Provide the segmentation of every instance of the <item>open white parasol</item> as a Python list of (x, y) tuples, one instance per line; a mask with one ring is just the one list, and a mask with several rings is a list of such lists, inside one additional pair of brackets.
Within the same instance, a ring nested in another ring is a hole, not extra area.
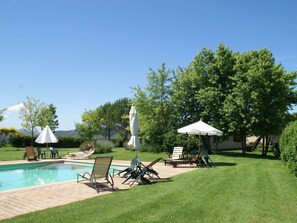
[(46, 126), (42, 131), (35, 141), (36, 142), (41, 144), (48, 143), (57, 143), (58, 141), (57, 137), (54, 135), (49, 126)]
[(181, 128), (177, 130), (179, 134), (180, 133), (184, 134), (201, 135), (206, 135), (210, 136), (214, 135), (221, 136), (223, 135), (223, 132), (207, 124), (201, 120), (199, 121), (194, 123), (187, 126)]

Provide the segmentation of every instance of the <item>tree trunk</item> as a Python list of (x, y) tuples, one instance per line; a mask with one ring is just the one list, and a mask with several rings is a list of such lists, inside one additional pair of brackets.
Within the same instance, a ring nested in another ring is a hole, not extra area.
[(219, 136), (213, 136), (216, 137), (216, 143), (215, 148), (215, 152), (217, 155), (218, 150)]
[(263, 137), (262, 148), (262, 156), (264, 156), (265, 151), (264, 153), (265, 148), (264, 150), (265, 146), (265, 137)]
[(265, 151), (264, 155), (266, 156), (269, 148), (269, 142), (270, 144), (269, 136), (266, 136), (266, 140)]
[(34, 134), (34, 130), (35, 129), (31, 130), (31, 147), (33, 147), (33, 138)]
[(128, 139), (128, 132), (129, 131), (125, 130), (125, 136), (124, 141), (127, 141)]
[(111, 137), (111, 130), (108, 130), (108, 138), (110, 141)]
[(241, 135), (242, 145), (242, 154), (244, 154), (245, 156), (246, 152), (246, 135), (245, 131), (242, 131)]
[(252, 147), (252, 151), (254, 151), (256, 149), (260, 142), (262, 138), (260, 137), (258, 137), (256, 141), (254, 143)]
[(210, 145), (210, 137), (208, 136), (206, 136), (207, 146), (208, 153), (211, 154), (212, 152)]

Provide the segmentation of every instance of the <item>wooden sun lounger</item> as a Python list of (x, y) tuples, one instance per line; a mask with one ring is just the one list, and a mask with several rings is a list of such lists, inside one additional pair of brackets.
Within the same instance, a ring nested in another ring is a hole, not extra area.
[(179, 166), (177, 165), (187, 164), (192, 164), (190, 165), (195, 164), (196, 164), (197, 168), (198, 166), (198, 161), (189, 159), (186, 159), (182, 160), (173, 160), (168, 163), (174, 167), (175, 168)]
[(209, 166), (208, 164), (203, 157), (202, 153), (199, 153), (193, 157), (191, 157), (187, 159), (172, 160), (169, 164), (171, 164), (174, 168), (178, 167), (178, 165), (186, 164), (190, 164), (191, 165), (196, 164), (196, 167), (200, 167)]
[(166, 164), (170, 164), (172, 162), (170, 161), (179, 160), (182, 158), (183, 148), (184, 147), (174, 147), (172, 154), (170, 157), (171, 158), (165, 158), (163, 159), (164, 161), (165, 166)]

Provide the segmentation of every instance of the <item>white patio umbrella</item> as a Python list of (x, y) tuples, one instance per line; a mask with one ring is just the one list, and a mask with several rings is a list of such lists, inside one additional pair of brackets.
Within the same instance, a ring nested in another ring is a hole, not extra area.
[(181, 128), (177, 130), (179, 134), (180, 133), (184, 134), (201, 135), (206, 135), (210, 136), (214, 135), (221, 136), (223, 135), (223, 132), (207, 124), (200, 119), (200, 121), (194, 123), (187, 126)]
[(129, 113), (129, 119), (130, 125), (131, 137), (128, 143), (128, 145), (134, 147), (136, 152), (136, 157), (137, 155), (137, 148), (140, 147), (140, 144), (138, 136), (138, 121), (137, 112), (135, 106), (132, 106)]
[(46, 126), (42, 131), (35, 141), (36, 142), (42, 144), (46, 143), (46, 147), (48, 148), (48, 143), (56, 143), (58, 142), (58, 138), (54, 135), (49, 126)]
[[(181, 128), (177, 130), (178, 132), (178, 133), (195, 135), (199, 135), (199, 136), (203, 135), (214, 136), (214, 135), (218, 136), (222, 136), (223, 134), (223, 132), (211, 126), (204, 122), (200, 119), (199, 121), (189, 125)], [(198, 140), (199, 140), (198, 144), (200, 144), (200, 138), (200, 136)]]
[(54, 135), (49, 126), (46, 126), (42, 131), (35, 141), (36, 142), (41, 144), (48, 143), (57, 143), (58, 141), (57, 137)]

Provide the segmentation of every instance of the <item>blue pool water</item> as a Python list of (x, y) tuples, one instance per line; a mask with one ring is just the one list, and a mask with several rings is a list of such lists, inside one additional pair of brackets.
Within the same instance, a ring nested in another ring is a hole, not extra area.
[[(43, 162), (41, 163), (22, 164), (12, 165), (6, 165), (0, 166), (0, 191), (2, 191), (33, 186), (53, 183), (67, 181), (76, 179), (78, 173), (83, 173), (92, 171), (93, 164), (84, 163), (64, 162), (55, 163), (51, 162)], [(109, 170), (111, 174), (114, 169), (122, 169), (127, 167), (125, 166), (112, 165)]]

